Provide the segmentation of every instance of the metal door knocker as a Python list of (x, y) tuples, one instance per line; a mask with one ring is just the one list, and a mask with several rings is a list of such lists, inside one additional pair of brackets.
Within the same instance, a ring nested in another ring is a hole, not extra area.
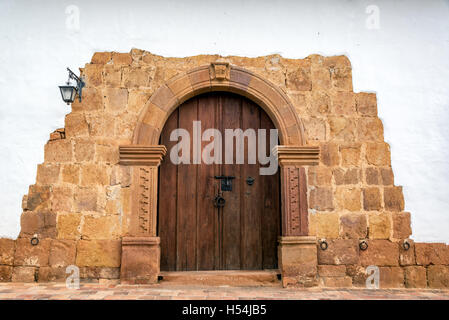
[(254, 184), (255, 179), (249, 176), (246, 180), (246, 183), (251, 186), (252, 185)]
[(221, 195), (217, 195), (214, 199), (214, 206), (218, 208), (223, 207), (224, 207), (226, 201)]

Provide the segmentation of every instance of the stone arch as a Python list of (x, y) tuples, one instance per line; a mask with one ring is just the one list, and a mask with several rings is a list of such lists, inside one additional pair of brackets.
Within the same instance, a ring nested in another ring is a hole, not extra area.
[(279, 132), (280, 145), (296, 145), (303, 146), (306, 142), (303, 125), (296, 112), (295, 108), (284, 93), (274, 85), (265, 79), (243, 68), (237, 67), (225, 62), (218, 62), (208, 65), (201, 66), (183, 74), (174, 77), (156, 90), (142, 110), (133, 135), (133, 145), (158, 145), (159, 136), (168, 117), (180, 104), (192, 97), (205, 92), (218, 91), (232, 92), (246, 97), (262, 107), (272, 120)]

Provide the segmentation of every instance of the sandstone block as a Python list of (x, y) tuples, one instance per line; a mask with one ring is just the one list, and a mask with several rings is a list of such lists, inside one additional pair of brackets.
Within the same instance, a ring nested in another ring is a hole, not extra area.
[(449, 266), (445, 265), (431, 265), (427, 267), (427, 271), (428, 283), (429, 288), (449, 288)]
[(333, 239), (328, 241), (328, 248), (325, 250), (321, 250), (318, 246), (318, 263), (321, 265), (345, 265), (358, 264), (359, 258), (358, 240), (354, 239)]
[(371, 143), (371, 142), (366, 144), (366, 159), (368, 164), (376, 166), (389, 166), (390, 164), (390, 149), (388, 144), (386, 143)]
[(54, 268), (65, 267), (75, 264), (76, 248), (76, 241), (72, 240), (59, 240), (53, 239), (51, 241), (51, 245), (49, 257), (49, 266)]
[(324, 276), (326, 277), (320, 277), (320, 284), (322, 287), (333, 288), (348, 288), (352, 287), (352, 281), (351, 277), (347, 276), (335, 277), (328, 277)]
[(59, 178), (60, 169), (60, 165), (56, 164), (39, 164), (37, 170), (37, 175), (36, 182), (37, 184), (46, 185), (55, 184), (58, 182)]
[(103, 72), (104, 84), (108, 87), (113, 87), (117, 88), (121, 86), (122, 71), (121, 68), (114, 65), (105, 65), (104, 68)]
[(368, 249), (364, 251), (362, 249), (360, 252), (360, 261), (363, 266), (375, 265), (376, 266), (398, 266), (399, 252), (398, 244), (387, 240), (368, 240)]
[(77, 244), (77, 248), (76, 265), (83, 267), (120, 267), (121, 245), (121, 240), (80, 240)]
[(29, 238), (37, 234), (41, 238), (50, 238), (55, 236), (56, 230), (56, 217), (55, 213), (47, 211), (39, 211), (41, 212), (33, 211), (24, 211), (21, 216), (21, 229), (20, 236)]
[(377, 118), (361, 118), (356, 121), (357, 140), (362, 141), (383, 141), (383, 125), (381, 120)]
[(403, 288), (404, 286), (404, 272), (402, 268), (400, 267), (381, 267), (379, 268), (380, 276), (380, 287), (381, 289), (386, 288)]
[(415, 243), (416, 264), (421, 265), (428, 265), (432, 264), (436, 265), (445, 264), (449, 264), (449, 247), (443, 243)]
[(13, 265), (15, 249), (15, 240), (3, 238), (0, 238), (0, 265)]
[(341, 215), (340, 220), (340, 236), (345, 239), (355, 239), (366, 238), (367, 232), (367, 222), (365, 214), (355, 213), (349, 213)]
[(14, 266), (34, 266), (38, 267), (43, 266), (48, 266), (49, 255), (51, 239), (40, 239), (39, 244), (35, 246), (31, 245), (29, 238), (18, 238), (16, 241), (16, 248), (14, 260)]
[(391, 235), (391, 229), (392, 231), (391, 222), (391, 215), (388, 213), (376, 213), (370, 212), (368, 216), (369, 218), (369, 239), (389, 239)]
[(382, 183), (384, 185), (393, 185), (394, 183), (394, 177), (393, 172), (391, 168), (380, 168), (380, 171)]
[(339, 209), (343, 210), (343, 209), (351, 211), (361, 211), (361, 190), (355, 187), (337, 186), (335, 196), (336, 202)]
[(370, 168), (370, 167), (365, 169), (365, 180), (368, 185), (379, 185), (380, 183), (380, 177), (379, 172), (377, 168)]
[(405, 239), (409, 237), (412, 233), (410, 223), (411, 225), (410, 217), (410, 213), (408, 212), (393, 212), (392, 214), (393, 232), (393, 238), (400, 239)]
[(125, 66), (126, 65), (130, 65), (132, 62), (132, 57), (130, 53), (124, 53), (112, 52), (112, 61), (114, 65), (121, 65)]
[(121, 223), (118, 215), (98, 216), (89, 215), (84, 217), (84, 221), (82, 229), (82, 238), (87, 240), (92, 239), (118, 239), (121, 235), (120, 231), (120, 227)]
[(337, 213), (316, 213), (309, 216), (309, 227), (310, 233), (318, 237), (325, 238), (338, 238), (339, 230), (339, 217)]
[(104, 98), (106, 111), (111, 112), (122, 112), (126, 110), (128, 101), (128, 91), (127, 89), (119, 88), (107, 88), (105, 89), (104, 90)]
[(353, 286), (356, 287), (366, 287), (366, 282), (368, 275), (366, 271), (365, 267), (358, 265), (347, 265), (346, 268), (346, 272), (349, 277), (351, 277)]
[(68, 183), (75, 184), (79, 184), (80, 178), (80, 170), (79, 165), (67, 164), (63, 166), (63, 167), (61, 175), (62, 177), (62, 181)]
[(71, 213), (69, 214), (58, 214), (57, 219), (57, 235), (58, 239), (79, 239), (80, 235), (81, 214), (75, 213)]
[(45, 146), (45, 150), (44, 154), (45, 162), (68, 162), (72, 161), (72, 145), (70, 140), (62, 139), (60, 140), (56, 140), (47, 142)]
[(310, 166), (308, 169), (308, 185), (311, 186), (330, 186), (332, 182), (332, 170), (329, 168), (321, 166)]
[(338, 145), (334, 143), (324, 143), (326, 144), (321, 144), (320, 149), (320, 155), (321, 159), (320, 160), (324, 165), (329, 166), (335, 166), (340, 164), (340, 160), (338, 148)]
[(331, 76), (329, 68), (325, 64), (325, 58), (319, 55), (311, 55), (310, 57), (312, 62), (311, 66), (311, 70), (312, 90), (327, 90), (331, 88)]
[(310, 105), (308, 108), (308, 113), (312, 116), (318, 116), (327, 115), (330, 111), (330, 106), (331, 104), (329, 95), (324, 91), (313, 91), (312, 93)]
[(306, 133), (307, 139), (310, 140), (314, 140), (325, 141), (326, 139), (326, 125), (324, 120), (317, 118), (304, 118), (303, 121)]
[(131, 112), (136, 113), (140, 113), (148, 101), (151, 96), (152, 92), (151, 92), (147, 90), (136, 90), (131, 89), (129, 90), (128, 105), (128, 111)]
[(84, 267), (80, 268), (80, 278), (83, 279), (119, 279), (120, 277), (120, 268), (104, 267)]
[(426, 268), (421, 266), (409, 266), (404, 268), (405, 272), (405, 286), (408, 288), (427, 288)]
[(12, 266), (0, 265), (0, 282), (10, 282), (12, 277), (13, 268)]
[(342, 277), (346, 276), (346, 266), (342, 265), (335, 266), (333, 265), (319, 265), (318, 268), (318, 275), (321, 277)]
[(374, 117), (377, 116), (377, 103), (376, 94), (374, 93), (368, 93), (360, 92), (362, 93), (357, 93), (355, 97), (356, 107), (358, 113), (363, 116), (370, 116)]
[(310, 204), (310, 208), (315, 209), (321, 211), (329, 211), (334, 209), (332, 189), (329, 187), (316, 187), (310, 191), (310, 196), (309, 200)]
[(66, 267), (40, 267), (38, 271), (38, 282), (65, 282), (67, 278), (70, 274), (66, 273)]
[(340, 141), (350, 142), (355, 140), (355, 127), (354, 122), (351, 118), (341, 117), (330, 117), (328, 118), (330, 130), (330, 138), (333, 140), (342, 140)]
[(331, 97), (332, 101), (332, 106), (331, 110), (332, 114), (337, 115), (342, 115), (353, 116), (355, 113), (355, 107), (354, 94), (351, 92), (337, 92), (336, 94)]
[(413, 240), (409, 239), (408, 240), (410, 246), (409, 250), (405, 250), (403, 246), (403, 242), (399, 242), (399, 262), (401, 266), (407, 266), (416, 265), (415, 250), (415, 244)]
[(349, 67), (335, 67), (330, 69), (331, 73), (332, 85), (335, 88), (339, 90), (347, 91), (351, 91), (353, 90), (352, 83), (352, 69)]
[(92, 140), (84, 139), (79, 139), (74, 142), (75, 160), (78, 162), (88, 161), (92, 161), (94, 159), (95, 151), (95, 145), (93, 141)]
[(27, 200), (27, 209), (31, 211), (42, 211), (49, 210), (50, 204), (51, 190), (49, 186), (30, 185)]
[(381, 209), (381, 198), (380, 189), (376, 187), (370, 187), (368, 188), (364, 188), (363, 191), (363, 204), (364, 210), (371, 211), (369, 210), (376, 211), (377, 211)]
[(76, 211), (80, 212), (87, 211), (97, 211), (98, 202), (97, 201), (97, 190), (92, 188), (77, 188), (75, 192), (75, 196), (74, 198)]
[(108, 63), (111, 59), (112, 54), (110, 53), (112, 52), (95, 52), (91, 60), (91, 63), (94, 64), (104, 64)]
[(83, 74), (85, 77), (87, 87), (97, 87), (102, 85), (103, 81), (103, 65), (99, 64), (86, 64), (84, 70), (83, 69)]
[(391, 211), (403, 211), (404, 209), (404, 200), (402, 191), (402, 187), (385, 187), (384, 190), (384, 197), (385, 209)]
[(114, 164), (118, 163), (119, 159), (118, 146), (112, 145), (101, 144), (97, 144), (96, 147), (96, 161), (99, 162), (104, 162), (110, 164)]
[(92, 164), (85, 164), (81, 166), (81, 186), (108, 185), (109, 183), (108, 167), (106, 165)]
[(87, 111), (95, 111), (104, 109), (103, 102), (103, 97), (100, 89), (89, 87), (83, 88), (82, 93), (82, 99), (81, 103), (77, 98), (72, 104), (72, 109), (74, 112)]
[(358, 184), (360, 179), (359, 177), (360, 175), (360, 170), (355, 168), (345, 169), (339, 168), (337, 168), (333, 170), (333, 174), (336, 185)]
[(361, 156), (360, 158), (361, 152), (361, 145), (359, 144), (352, 144), (350, 145), (344, 145), (340, 146), (340, 150), (342, 162), (342, 166), (346, 167), (351, 166), (359, 166), (360, 164)]
[(97, 114), (95, 115), (90, 115), (86, 116), (87, 121), (89, 126), (89, 132), (90, 136), (101, 137), (106, 137), (110, 138), (114, 136), (115, 124), (116, 119), (112, 115), (108, 114), (103, 114), (99, 115)]
[(311, 67), (310, 63), (305, 62), (301, 64), (295, 68), (290, 68), (286, 75), (286, 81), (288, 87), (294, 90), (303, 91), (308, 91), (312, 90)]
[(12, 278), (12, 282), (22, 282), (26, 283), (35, 282), (35, 276), (36, 268), (34, 267), (14, 267), (13, 269)]

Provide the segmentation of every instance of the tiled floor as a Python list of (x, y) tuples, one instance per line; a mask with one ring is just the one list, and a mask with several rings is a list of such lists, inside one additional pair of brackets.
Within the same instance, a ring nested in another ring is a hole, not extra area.
[(13, 299), (102, 299), (106, 300), (115, 299), (146, 299), (150, 300), (159, 299), (186, 299), (190, 300), (199, 299), (298, 299), (401, 299), (440, 299), (449, 300), (449, 290), (413, 289), (381, 289), (377, 290), (367, 289), (350, 289), (296, 288), (264, 287), (207, 287), (160, 285), (125, 285), (81, 284), (80, 289), (67, 289), (64, 283), (36, 284), (12, 283), (0, 283), (0, 300)]

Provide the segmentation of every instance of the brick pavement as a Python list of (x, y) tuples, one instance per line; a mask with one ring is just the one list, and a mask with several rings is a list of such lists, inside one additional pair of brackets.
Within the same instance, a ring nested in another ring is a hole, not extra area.
[(81, 299), (104, 300), (119, 299), (152, 300), (182, 299), (186, 300), (207, 299), (227, 299), (231, 300), (242, 299), (279, 299), (286, 300), (290, 299), (299, 300), (309, 299), (313, 300), (354, 299), (415, 299), (424, 300), (435, 299), (449, 300), (449, 290), (423, 289), (381, 289), (377, 290), (367, 289), (342, 289), (320, 288), (292, 288), (270, 287), (209, 287), (160, 285), (127, 285), (82, 283), (79, 290), (65, 288), (65, 283), (48, 283), (44, 284), (22, 283), (0, 283), (0, 300), (22, 299), (27, 300), (52, 299)]

